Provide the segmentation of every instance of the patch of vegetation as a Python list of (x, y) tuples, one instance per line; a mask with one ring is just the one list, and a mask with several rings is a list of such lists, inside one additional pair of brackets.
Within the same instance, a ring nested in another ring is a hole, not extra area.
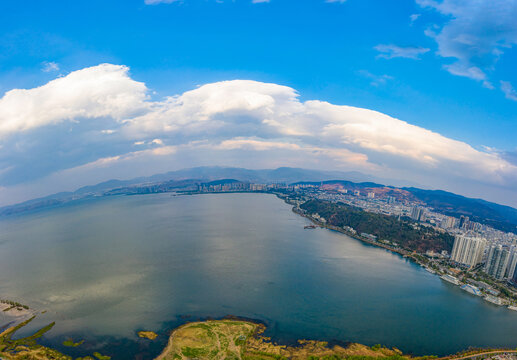
[(208, 354), (210, 352), (205, 348), (197, 348), (186, 347), (182, 348), (182, 354), (190, 358), (195, 358), (203, 356)]
[(287, 358), (281, 355), (275, 354), (270, 353), (262, 351), (251, 351), (247, 353), (246, 353), (244, 357), (243, 358), (244, 360), (253, 359), (257, 359), (257, 355), (259, 359), (266, 359), (283, 360), (287, 360)]
[(63, 346), (70, 347), (77, 347), (83, 344), (84, 342), (84, 340), (82, 340), (78, 342), (74, 342), (73, 339), (68, 339), (62, 342)]
[(13, 308), (28, 309), (29, 309), (29, 306), (22, 304), (18, 302), (12, 301), (10, 300), (0, 299), (0, 303), (6, 304), (10, 305), (10, 308), (4, 309), (4, 311), (7, 311)]
[(110, 360), (111, 358), (111, 356), (103, 355), (98, 352), (94, 352), (93, 355), (99, 360)]
[(137, 333), (140, 338), (145, 338), (151, 340), (152, 340), (156, 339), (158, 335), (155, 333), (151, 331), (140, 331)]
[(48, 332), (55, 324), (54, 322), (45, 326), (32, 335), (27, 337), (14, 340), (13, 341), (12, 336), (16, 331), (25, 326), (32, 321), (35, 317), (34, 316), (29, 319), (21, 323), (16, 326), (5, 331), (3, 336), (0, 339), (0, 344), (4, 346), (3, 351), (7, 352), (10, 351), (14, 351), (18, 346), (33, 347), (37, 346), (36, 339), (41, 337), (44, 333)]
[(72, 358), (57, 351), (37, 344), (36, 340), (42, 336), (51, 329), (56, 323), (52, 323), (42, 328), (32, 335), (18, 339), (12, 339), (12, 337), (16, 331), (30, 323), (35, 317), (33, 317), (19, 324), (4, 331), (0, 337), (0, 356), (3, 358), (15, 360), (30, 359), (65, 360), (72, 360)]

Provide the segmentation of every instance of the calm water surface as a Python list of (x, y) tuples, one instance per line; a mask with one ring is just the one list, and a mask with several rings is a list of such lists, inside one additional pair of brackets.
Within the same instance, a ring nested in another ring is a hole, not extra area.
[[(218, 318), (229, 314), (261, 320), (269, 326), (267, 334), (281, 342), (292, 342), (300, 338), (358, 342), (370, 345), (379, 343), (417, 354), (448, 354), (473, 346), (517, 346), (517, 313), (487, 303), (462, 291), (395, 254), (365, 244), (341, 234), (323, 229), (303, 230), (307, 220), (293, 213), (290, 206), (272, 195), (258, 194), (217, 194), (173, 197), (169, 194), (115, 197), (83, 201), (62, 207), (0, 219), (0, 297), (15, 299), (47, 312), (39, 316), (26, 332), (56, 320), (56, 325), (43, 341), (56, 347), (68, 337), (87, 340), (77, 349), (59, 348), (73, 355), (85, 355), (96, 350), (112, 355), (114, 359), (152, 359), (166, 343), (168, 331), (189, 320), (211, 317)], [(137, 330), (154, 330), (162, 336), (155, 342), (136, 338)], [(10, 320), (4, 314), (0, 314), (0, 326)]]

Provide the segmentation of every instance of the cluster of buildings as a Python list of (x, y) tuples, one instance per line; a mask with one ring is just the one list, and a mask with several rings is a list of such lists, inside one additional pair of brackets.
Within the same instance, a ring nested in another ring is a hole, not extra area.
[(447, 232), (454, 236), (465, 235), (481, 237), (487, 240), (487, 244), (500, 244), (504, 246), (509, 246), (517, 243), (517, 235), (512, 233), (508, 233), (498, 230), (486, 225), (471, 220), (468, 216), (452, 217), (436, 212), (431, 208), (420, 202), (404, 200), (399, 202), (394, 196), (377, 196), (372, 192), (362, 192), (358, 190), (348, 191), (344, 189), (337, 191), (326, 191), (319, 186), (310, 185), (299, 189), (299, 192), (318, 199), (337, 202), (338, 201), (350, 205), (358, 207), (366, 211), (393, 216), (408, 217), (419, 223), (422, 226), (432, 226), (438, 230)]
[(472, 268), (484, 263), (483, 270), (485, 273), (494, 279), (500, 281), (506, 280), (510, 282), (517, 283), (517, 246), (497, 243), (490, 243), (484, 238), (477, 236), (462, 235), (456, 235), (451, 256), (451, 260), (461, 266)]
[(244, 182), (236, 181), (231, 181), (226, 182), (222, 181), (215, 181), (217, 182), (202, 183), (197, 185), (197, 191), (202, 192), (222, 192), (257, 191), (268, 191), (278, 189), (286, 189), (288, 185), (282, 184), (261, 184)]

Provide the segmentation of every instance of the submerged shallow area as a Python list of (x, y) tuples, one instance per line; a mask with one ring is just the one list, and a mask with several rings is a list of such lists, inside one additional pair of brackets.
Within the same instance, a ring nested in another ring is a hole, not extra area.
[[(26, 331), (30, 331), (56, 320), (56, 324), (43, 341), (74, 355), (97, 350), (121, 360), (138, 353), (144, 359), (151, 359), (163, 349), (170, 330), (188, 321), (232, 315), (260, 320), (268, 325), (266, 335), (283, 342), (292, 343), (298, 339), (335, 340), (400, 348), (404, 353), (444, 355), (471, 347), (517, 347), (517, 313), (487, 303), (447, 283), (400, 256), (326, 229), (304, 230), (307, 220), (293, 213), (290, 206), (271, 194), (211, 194), (187, 196), (153, 195), (108, 197), (80, 201), (56, 208), (0, 219), (0, 297), (23, 301), (33, 308), (46, 311)], [(77, 348), (63, 348), (61, 344), (70, 337), (86, 342)], [(138, 337), (137, 331), (154, 331), (160, 336), (153, 342)], [(6, 315), (0, 314), (0, 325), (11, 321)]]

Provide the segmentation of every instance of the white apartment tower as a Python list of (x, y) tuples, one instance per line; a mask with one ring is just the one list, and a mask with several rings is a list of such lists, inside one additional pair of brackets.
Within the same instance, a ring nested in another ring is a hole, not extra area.
[(484, 238), (476, 237), (471, 237), (463, 235), (457, 235), (454, 243), (451, 255), (451, 259), (456, 262), (467, 266), (472, 267), (476, 265), (481, 262), (482, 258), (486, 245), (486, 241)]

